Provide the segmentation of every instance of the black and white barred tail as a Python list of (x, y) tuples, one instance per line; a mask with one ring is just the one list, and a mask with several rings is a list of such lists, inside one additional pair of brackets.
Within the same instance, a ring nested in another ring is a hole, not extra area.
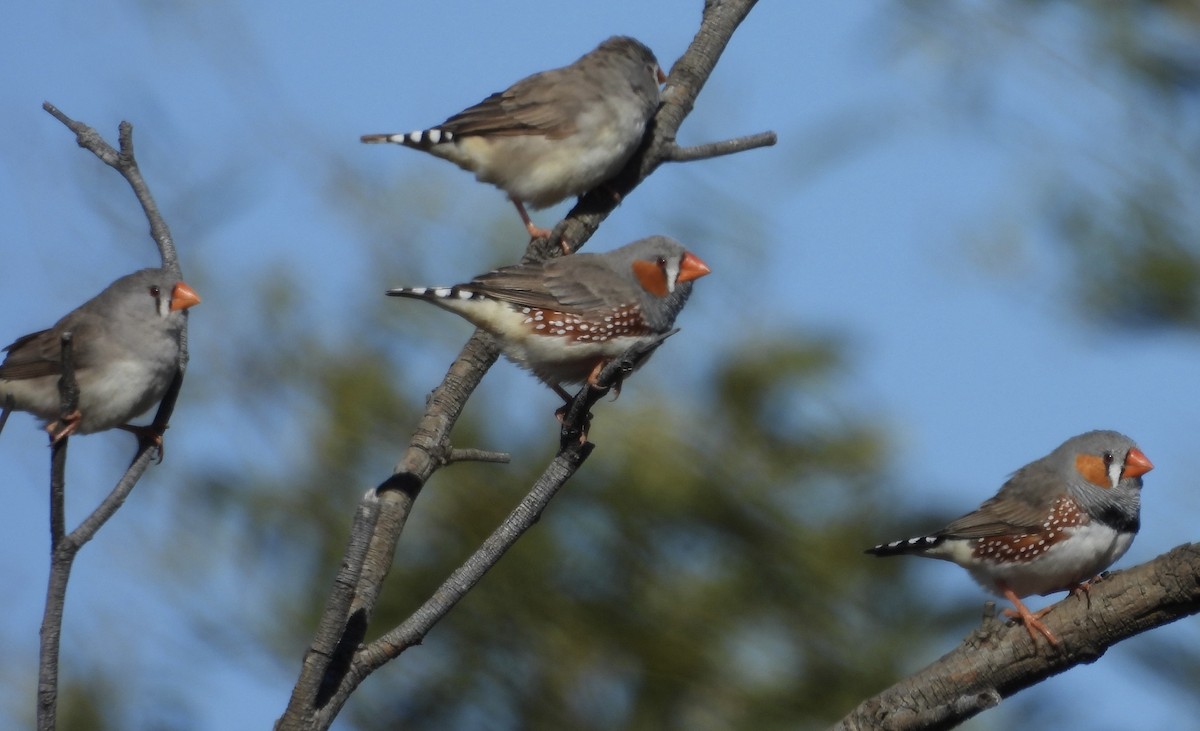
[(485, 295), (459, 286), (449, 287), (404, 287), (391, 289), (386, 292), (387, 296), (406, 297), (432, 301), (445, 300), (464, 300), (483, 299)]
[(864, 552), (878, 556), (888, 556), (918, 553), (923, 553), (938, 546), (945, 540), (944, 536), (933, 535), (916, 537), (878, 545), (868, 549)]
[(435, 128), (405, 133), (381, 134), (374, 134), (364, 135), (360, 138), (362, 143), (393, 143), (421, 150), (427, 150), (440, 144), (454, 142), (455, 136), (451, 131)]

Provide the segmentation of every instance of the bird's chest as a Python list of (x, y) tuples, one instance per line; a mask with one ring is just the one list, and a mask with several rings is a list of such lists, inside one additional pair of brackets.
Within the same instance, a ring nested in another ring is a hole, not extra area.
[(131, 419), (147, 410), (162, 397), (173, 375), (176, 364), (173, 358), (118, 358), (100, 367), (81, 370), (77, 375), (80, 388), (80, 410), (84, 416), (78, 431), (85, 433), (104, 429)]
[(1025, 544), (1031, 547), (1025, 551), (1001, 552), (977, 557), (975, 566), (971, 568), (972, 575), (987, 588), (995, 591), (997, 583), (1002, 583), (1019, 595), (1046, 594), (1070, 588), (1097, 575), (1121, 557), (1128, 549), (1134, 537), (1132, 533), (1120, 532), (1102, 523), (1094, 521), (1064, 529), (1061, 539), (1050, 543), (1034, 536)]

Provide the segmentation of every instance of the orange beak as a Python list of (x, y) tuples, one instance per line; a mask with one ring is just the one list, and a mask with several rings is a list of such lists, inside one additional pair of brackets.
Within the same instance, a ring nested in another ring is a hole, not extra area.
[(685, 282), (697, 279), (711, 273), (709, 266), (698, 257), (688, 251), (684, 255), (680, 263), (680, 268), (677, 280), (679, 282)]
[(183, 281), (179, 281), (173, 287), (171, 298), (170, 310), (175, 311), (180, 310), (184, 310), (200, 303), (201, 299), (193, 289)]
[(656, 76), (657, 80), (660, 85), (666, 82), (668, 77), (666, 73), (660, 67), (656, 67)]
[(1122, 477), (1129, 478), (1134, 478), (1139, 477), (1152, 470), (1155, 467), (1139, 448), (1135, 447), (1131, 449), (1126, 458)]

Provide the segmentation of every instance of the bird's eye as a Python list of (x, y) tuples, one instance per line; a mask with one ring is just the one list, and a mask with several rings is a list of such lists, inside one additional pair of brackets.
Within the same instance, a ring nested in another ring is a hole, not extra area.
[(656, 259), (656, 263), (659, 268), (665, 269), (667, 263), (665, 257), (659, 257)]
[(1105, 451), (1102, 456), (1105, 465), (1107, 466), (1111, 465), (1114, 461), (1114, 454), (1110, 451)]
[(160, 294), (160, 288), (157, 286), (150, 286), (149, 291), (150, 295), (155, 298), (158, 298)]

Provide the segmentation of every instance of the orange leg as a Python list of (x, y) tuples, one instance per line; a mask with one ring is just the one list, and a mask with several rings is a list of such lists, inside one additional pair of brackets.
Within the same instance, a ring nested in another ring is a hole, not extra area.
[(523, 222), (532, 238), (547, 238), (551, 235), (552, 231), (538, 227), (533, 223), (522, 202), (515, 198), (509, 197), (516, 208)]
[(1053, 645), (1058, 645), (1059, 641), (1045, 624), (1040, 621), (1053, 607), (1047, 607), (1035, 613), (1029, 610), (1015, 593), (1006, 587), (1002, 587), (1004, 597), (1014, 605), (1015, 610), (1005, 609), (1004, 614), (1021, 622), (1025, 627), (1036, 645), (1037, 639), (1035, 632), (1040, 633)]
[(75, 433), (81, 420), (82, 416), (80, 411), (77, 409), (63, 418), (46, 426), (46, 430), (50, 435), (52, 445), (56, 445), (64, 439)]
[(1087, 601), (1087, 605), (1090, 610), (1090, 590), (1092, 585), (1102, 580), (1103, 575), (1098, 575), (1090, 579), (1079, 583), (1069, 589), (1069, 596), (1081, 597)]

